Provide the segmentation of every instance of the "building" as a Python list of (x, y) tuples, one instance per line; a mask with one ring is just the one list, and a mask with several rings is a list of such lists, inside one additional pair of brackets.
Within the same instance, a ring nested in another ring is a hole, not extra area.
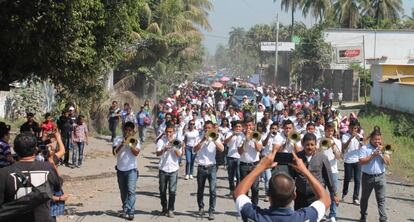
[(377, 106), (399, 111), (414, 114), (414, 57), (411, 59), (402, 60), (398, 63), (395, 61), (389, 61), (386, 59), (380, 59), (366, 60), (371, 66), (371, 77), (373, 84), (371, 90), (371, 103)]

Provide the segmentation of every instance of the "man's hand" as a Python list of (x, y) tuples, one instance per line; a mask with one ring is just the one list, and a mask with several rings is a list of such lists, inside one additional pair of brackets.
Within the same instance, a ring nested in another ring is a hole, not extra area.
[(335, 204), (338, 206), (339, 206), (340, 200), (338, 196), (336, 194), (334, 197)]
[(296, 171), (303, 174), (303, 173), (307, 171), (307, 169), (302, 159), (299, 158), (295, 153), (296, 152), (292, 152), (293, 157), (293, 161), (291, 165)]
[(263, 157), (259, 163), (258, 165), (259, 167), (263, 167), (264, 169), (273, 168), (277, 166), (277, 162), (274, 162), (275, 157), (276, 153), (277, 152), (272, 152), (272, 153), (268, 155)]

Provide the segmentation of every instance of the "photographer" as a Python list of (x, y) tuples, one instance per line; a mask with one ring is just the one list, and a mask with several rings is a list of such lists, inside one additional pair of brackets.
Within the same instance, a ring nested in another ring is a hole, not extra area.
[[(19, 158), (18, 162), (10, 166), (0, 169), (0, 205), (13, 201), (30, 193), (32, 189), (25, 187), (23, 187), (22, 182), (15, 174), (19, 172), (23, 173), (35, 187), (36, 187), (48, 182), (52, 191), (57, 192), (61, 190), (61, 183), (55, 168), (48, 162), (43, 162), (35, 161), (37, 138), (31, 133), (22, 133), (17, 136), (14, 141), (14, 149)], [(38, 221), (46, 222), (50, 221), (50, 201), (47, 201), (35, 207), (34, 207), (32, 211), (22, 214), (18, 214), (10, 221), (40, 222)]]

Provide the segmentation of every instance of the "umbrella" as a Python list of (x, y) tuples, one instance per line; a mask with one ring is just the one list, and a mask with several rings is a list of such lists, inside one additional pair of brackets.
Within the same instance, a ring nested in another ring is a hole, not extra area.
[(211, 87), (214, 88), (222, 88), (223, 86), (223, 84), (219, 82), (215, 82), (211, 84)]
[(231, 79), (229, 77), (223, 76), (220, 80), (220, 81), (225, 82), (229, 81)]

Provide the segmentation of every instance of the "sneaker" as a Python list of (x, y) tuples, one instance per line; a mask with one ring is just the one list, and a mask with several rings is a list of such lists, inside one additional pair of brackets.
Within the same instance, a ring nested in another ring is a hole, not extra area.
[(264, 199), (264, 202), (269, 202), (269, 197), (267, 195)]
[(335, 217), (331, 217), (330, 220), (330, 222), (336, 222), (336, 218)]
[(199, 209), (198, 213), (200, 217), (201, 215), (201, 217), (204, 216), (205, 212), (204, 213), (204, 209), (200, 208), (202, 209)]
[(341, 199), (343, 203), (345, 200), (346, 195), (344, 193), (342, 196), (342, 199)]
[(175, 216), (173, 211), (168, 211), (167, 217), (172, 218), (176, 217)]
[(128, 215), (124, 212), (122, 212), (118, 214), (118, 217), (125, 219), (127, 216)]
[(191, 175), (190, 174), (189, 179), (193, 180), (191, 179), (194, 179), (193, 175)]
[(356, 200), (353, 200), (353, 204), (359, 206), (360, 205), (360, 201), (358, 199), (354, 199)]
[(81, 168), (81, 165), (76, 165), (76, 168)]
[(185, 180), (188, 180), (190, 178), (189, 175), (186, 175), (185, 178)]
[(128, 214), (125, 219), (130, 221), (134, 220), (134, 215), (130, 214)]
[(213, 212), (209, 212), (208, 220), (214, 220), (215, 219), (214, 214)]

